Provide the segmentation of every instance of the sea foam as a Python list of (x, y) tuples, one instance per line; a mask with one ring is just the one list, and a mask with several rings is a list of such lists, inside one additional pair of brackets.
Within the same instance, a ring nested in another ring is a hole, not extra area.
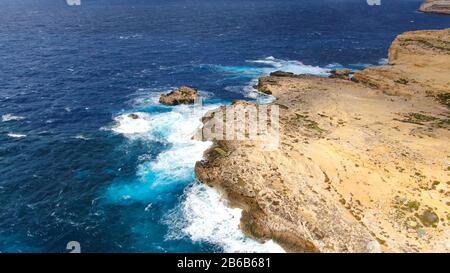
[[(170, 132), (156, 132), (163, 134), (168, 134), (166, 139), (170, 141), (170, 148), (160, 153), (155, 160), (141, 164), (138, 169), (137, 174), (144, 181), (148, 181), (152, 183), (152, 188), (165, 188), (169, 185), (174, 185), (180, 183), (190, 183), (195, 177), (193, 169), (197, 161), (202, 160), (204, 151), (212, 144), (209, 142), (203, 142), (190, 139), (200, 126), (199, 120), (185, 120), (181, 119), (172, 127)], [(190, 133), (185, 132), (190, 131)]]
[(115, 125), (112, 129), (115, 133), (120, 133), (131, 140), (139, 138), (158, 142), (167, 147), (152, 160), (144, 161), (137, 167), (136, 176), (132, 181), (112, 184), (107, 191), (108, 201), (120, 203), (127, 202), (152, 202), (168, 193), (176, 186), (191, 183), (195, 176), (193, 170), (196, 162), (202, 159), (203, 153), (211, 144), (210, 142), (204, 142), (191, 139), (196, 132), (202, 125), (201, 118), (206, 112), (220, 106), (218, 105), (209, 105), (202, 108), (198, 109), (190, 105), (179, 105), (172, 108), (170, 112), (158, 113), (135, 113), (140, 117), (134, 119), (127, 114), (122, 114), (115, 118)]
[(266, 58), (255, 60), (250, 60), (246, 61), (248, 65), (242, 66), (224, 66), (216, 65), (202, 66), (222, 73), (224, 77), (231, 78), (243, 78), (248, 80), (248, 84), (245, 86), (236, 86), (226, 87), (227, 91), (243, 93), (247, 98), (256, 100), (259, 103), (265, 104), (273, 102), (276, 99), (272, 96), (259, 92), (254, 87), (258, 82), (258, 78), (279, 70), (296, 74), (308, 74), (320, 76), (329, 76), (332, 69), (332, 66), (323, 67), (307, 65), (299, 61), (278, 59), (272, 56)]
[(271, 56), (266, 58), (257, 60), (248, 61), (249, 63), (253, 63), (268, 66), (270, 66), (262, 70), (267, 74), (268, 74), (277, 70), (294, 73), (295, 74), (310, 74), (322, 76), (326, 76), (329, 75), (329, 69), (317, 66), (307, 65), (299, 61), (293, 60), (284, 60), (275, 58)]
[(143, 134), (149, 132), (151, 129), (150, 115), (146, 113), (132, 113), (138, 117), (136, 118), (132, 118), (129, 113), (125, 113), (114, 118), (115, 124), (112, 129), (114, 132), (122, 134), (129, 136)]
[(17, 121), (25, 119), (24, 117), (20, 116), (16, 116), (12, 114), (4, 114), (6, 115), (2, 115), (2, 122), (15, 121)]
[(199, 182), (196, 182), (186, 190), (181, 203), (178, 208), (168, 215), (166, 222), (172, 227), (166, 239), (179, 239), (186, 236), (194, 241), (205, 242), (217, 245), (222, 248), (224, 252), (231, 253), (241, 252), (244, 253), (256, 252), (265, 253), (281, 253), (285, 251), (277, 244), (271, 240), (264, 242), (259, 242), (249, 238), (240, 230), (239, 226), (242, 210), (237, 208), (232, 208), (228, 207), (226, 202), (215, 189), (209, 187)]

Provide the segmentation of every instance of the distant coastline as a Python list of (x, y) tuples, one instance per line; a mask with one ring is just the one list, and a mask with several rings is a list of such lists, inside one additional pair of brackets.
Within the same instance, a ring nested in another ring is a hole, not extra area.
[(420, 7), (419, 10), (423, 12), (430, 13), (446, 14), (450, 14), (450, 1), (448, 0), (425, 0)]

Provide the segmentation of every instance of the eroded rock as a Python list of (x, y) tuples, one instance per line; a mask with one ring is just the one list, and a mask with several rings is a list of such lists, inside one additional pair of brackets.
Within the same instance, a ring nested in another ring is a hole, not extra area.
[(351, 69), (343, 68), (339, 68), (334, 70), (333, 70), (329, 73), (331, 73), (330, 78), (336, 78), (345, 79), (349, 79), (349, 77), (352, 72), (352, 70)]
[(198, 93), (197, 90), (189, 87), (184, 86), (167, 94), (164, 94), (160, 96), (159, 102), (166, 105), (170, 105), (189, 104), (193, 104), (198, 97)]

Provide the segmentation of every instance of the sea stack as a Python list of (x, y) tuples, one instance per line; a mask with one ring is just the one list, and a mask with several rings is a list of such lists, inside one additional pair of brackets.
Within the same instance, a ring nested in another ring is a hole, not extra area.
[(160, 104), (170, 105), (191, 104), (193, 104), (198, 97), (198, 93), (197, 90), (190, 87), (184, 86), (181, 87), (167, 94), (162, 94), (159, 100)]

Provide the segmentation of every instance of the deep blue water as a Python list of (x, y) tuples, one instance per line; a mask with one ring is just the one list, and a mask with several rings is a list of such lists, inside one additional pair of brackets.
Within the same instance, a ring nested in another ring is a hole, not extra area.
[[(206, 144), (191, 142), (189, 134), (197, 124), (201, 114), (191, 115), (189, 107), (162, 107), (155, 102), (159, 93), (181, 85), (189, 85), (200, 89), (206, 96), (209, 107), (235, 99), (252, 98), (251, 81), (260, 75), (277, 69), (324, 74), (327, 67), (340, 65), (357, 69), (369, 64), (378, 64), (387, 54), (387, 50), (394, 37), (403, 31), (450, 27), (450, 17), (418, 13), (419, 0), (383, 1), (380, 7), (370, 7), (363, 0), (83, 0), (80, 7), (70, 7), (62, 0), (0, 0), (0, 165), (0, 252), (64, 252), (68, 241), (79, 241), (84, 252), (184, 252), (237, 251), (252, 243), (234, 234), (236, 227), (221, 226), (236, 220), (222, 208), (217, 209), (216, 198), (194, 183), (193, 166)], [(128, 112), (139, 112), (141, 118), (135, 123), (127, 118)]]

